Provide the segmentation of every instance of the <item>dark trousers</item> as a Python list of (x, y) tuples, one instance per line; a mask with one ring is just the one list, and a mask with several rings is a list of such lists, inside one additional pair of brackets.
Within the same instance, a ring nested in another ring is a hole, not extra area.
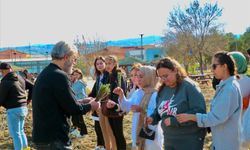
[(123, 117), (119, 117), (117, 118), (109, 118), (109, 122), (114, 135), (116, 140), (117, 149), (120, 150), (126, 150), (126, 142), (123, 132)]
[(104, 140), (102, 132), (99, 121), (95, 121), (94, 125), (97, 139), (97, 146), (105, 146)]
[(81, 135), (88, 134), (86, 125), (85, 124), (84, 120), (82, 115), (73, 115), (72, 118), (72, 122), (74, 127), (80, 128), (80, 133)]
[(56, 142), (53, 142), (49, 144), (41, 143), (43, 144), (35, 144), (35, 148), (38, 150), (72, 150), (74, 149), (70, 146), (72, 145), (64, 144), (63, 142), (59, 141), (54, 141)]

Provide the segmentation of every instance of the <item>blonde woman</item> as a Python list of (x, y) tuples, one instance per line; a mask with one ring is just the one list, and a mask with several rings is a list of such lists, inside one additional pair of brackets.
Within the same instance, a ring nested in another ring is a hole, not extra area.
[[(116, 110), (116, 109), (111, 108), (107, 110), (109, 111), (109, 113), (114, 115), (117, 117), (106, 116), (100, 115), (100, 122), (105, 142), (105, 148), (108, 150), (110, 149), (115, 150), (126, 150), (126, 142), (123, 131), (123, 114), (121, 114), (121, 112)], [(124, 79), (122, 71), (118, 68), (118, 61), (116, 57), (112, 55), (110, 55), (105, 58), (106, 69), (105, 77), (103, 80), (103, 84), (110, 84), (110, 91), (112, 91), (117, 87), (120, 86), (125, 92), (126, 90), (126, 86), (125, 79)], [(109, 98), (112, 101), (118, 103), (118, 95), (117, 95), (112, 92), (111, 92)]]
[[(80, 101), (85, 98), (87, 97), (86, 92), (87, 83), (83, 81), (83, 74), (81, 70), (75, 67), (71, 75), (72, 89), (74, 92), (75, 96), (78, 101)], [(71, 118), (73, 125), (73, 129), (71, 133), (70, 131), (70, 135), (73, 137), (80, 138), (86, 137), (84, 136), (88, 134), (86, 125), (84, 121), (84, 119), (82, 115), (72, 115), (72, 118)], [(78, 129), (79, 127), (80, 131), (79, 133)]]
[(135, 63), (137, 64), (133, 64), (132, 68), (131, 66), (130, 75), (130, 82), (128, 96), (126, 97), (130, 98), (135, 91), (139, 88), (138, 86), (137, 73), (139, 70), (139, 69), (142, 65), (139, 63)]

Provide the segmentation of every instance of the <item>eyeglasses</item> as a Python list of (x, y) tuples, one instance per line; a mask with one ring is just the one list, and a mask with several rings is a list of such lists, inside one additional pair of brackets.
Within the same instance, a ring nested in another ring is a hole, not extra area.
[(161, 80), (165, 81), (168, 77), (168, 75), (161, 75), (163, 76), (158, 76)]
[(220, 64), (213, 64), (211, 65), (213, 70), (215, 70), (216, 69), (218, 65), (222, 65)]

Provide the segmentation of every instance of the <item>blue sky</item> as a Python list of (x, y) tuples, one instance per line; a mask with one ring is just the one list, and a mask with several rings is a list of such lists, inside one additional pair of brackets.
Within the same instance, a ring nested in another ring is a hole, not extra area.
[[(0, 47), (48, 43), (54, 43), (60, 40), (72, 42), (74, 38), (78, 35), (84, 34), (87, 40), (99, 39), (104, 41), (139, 37), (139, 34), (142, 33), (146, 36), (151, 35), (163, 35), (169, 13), (173, 8), (179, 6), (183, 7), (188, 6), (191, 0), (0, 0)], [(235, 34), (241, 34), (245, 32), (246, 28), (250, 26), (249, 8), (250, 4), (250, 0), (218, 0), (219, 6), (223, 8), (223, 14), (219, 21), (225, 24), (225, 32), (232, 32)], [(209, 0), (213, 3), (217, 1)], [(201, 0), (202, 2), (206, 2), (205, 0)]]

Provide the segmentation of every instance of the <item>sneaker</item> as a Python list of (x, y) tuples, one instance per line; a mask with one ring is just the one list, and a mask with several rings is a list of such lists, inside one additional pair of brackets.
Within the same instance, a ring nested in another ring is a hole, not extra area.
[(71, 127), (69, 130), (70, 133), (74, 131), (76, 128), (75, 127)]
[(30, 150), (30, 147), (26, 147), (24, 148), (22, 149), (24, 150)]
[(70, 132), (69, 136), (72, 138), (77, 138), (81, 137), (80, 133), (78, 129), (73, 130), (72, 132)]
[(86, 134), (82, 135), (80, 134), (76, 137), (79, 138), (85, 138), (86, 136)]
[(99, 147), (98, 145), (94, 150), (104, 150), (106, 149), (102, 146)]

